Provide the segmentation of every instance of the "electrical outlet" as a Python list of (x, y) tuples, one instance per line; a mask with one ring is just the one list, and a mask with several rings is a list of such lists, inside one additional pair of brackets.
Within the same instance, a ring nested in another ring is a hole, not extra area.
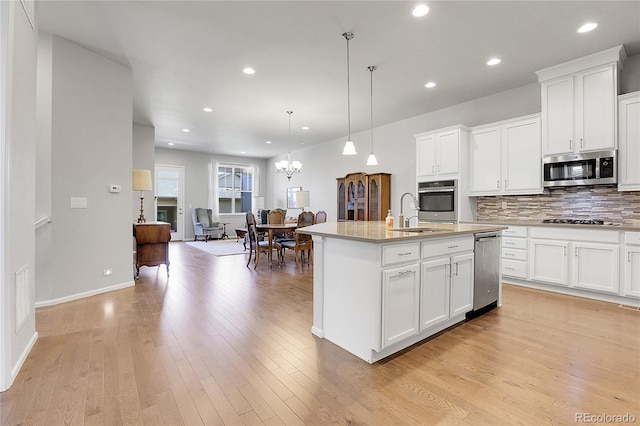
[(507, 203), (506, 201), (502, 201), (502, 206), (501, 204), (502, 209), (506, 209), (507, 207)]
[(106, 268), (108, 269), (104, 269), (103, 274), (105, 276), (112, 275), (113, 271), (112, 268)]

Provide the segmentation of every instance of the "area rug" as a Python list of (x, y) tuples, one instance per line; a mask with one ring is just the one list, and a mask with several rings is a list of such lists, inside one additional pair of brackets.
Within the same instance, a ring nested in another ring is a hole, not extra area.
[(248, 253), (248, 249), (246, 252), (244, 249), (243, 243), (235, 241), (235, 239), (231, 239), (227, 240), (217, 241), (215, 240), (206, 242), (202, 241), (190, 241), (185, 243), (192, 247), (216, 256), (222, 256), (243, 254)]

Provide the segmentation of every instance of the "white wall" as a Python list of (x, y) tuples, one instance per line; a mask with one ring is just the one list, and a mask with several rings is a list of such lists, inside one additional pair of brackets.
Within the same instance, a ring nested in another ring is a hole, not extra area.
[(379, 162), (379, 166), (366, 166), (366, 161), (370, 151), (370, 134), (369, 130), (351, 135), (359, 154), (355, 156), (342, 156), (342, 151), (345, 138), (340, 139), (292, 152), (293, 159), (303, 162), (303, 172), (293, 176), (290, 182), (282, 175), (275, 173), (274, 161), (284, 159), (285, 155), (274, 158), (268, 164), (273, 183), (267, 195), (270, 205), (286, 205), (286, 187), (299, 186), (310, 191), (311, 211), (324, 210), (329, 214), (328, 221), (335, 221), (337, 216), (337, 195), (335, 178), (342, 177), (351, 172), (384, 172), (391, 173), (391, 202), (393, 215), (399, 214), (401, 194), (405, 192), (416, 193), (415, 134), (459, 124), (470, 126), (540, 112), (540, 85), (535, 83), (440, 110), (375, 128), (374, 133), (374, 151)]
[[(0, 182), (0, 307), (0, 391), (7, 389), (12, 383), (33, 344), (37, 338), (35, 330), (34, 288), (35, 240), (34, 226), (35, 198), (35, 164), (36, 136), (34, 123), (36, 119), (36, 85), (37, 29), (32, 28), (19, 2), (0, 2), (0, 82), (0, 171), (2, 175)], [(26, 307), (24, 320), (21, 325), (16, 323), (16, 301), (21, 299), (15, 293), (15, 273), (25, 268), (29, 269), (23, 292)]]
[[(265, 196), (267, 185), (269, 185), (267, 174), (268, 167), (266, 159), (216, 155), (198, 152), (161, 148), (156, 148), (155, 153), (156, 164), (185, 166), (185, 195), (184, 204), (185, 208), (184, 221), (184, 237), (186, 241), (193, 240), (194, 235), (191, 214), (191, 209), (199, 207), (208, 208), (208, 196), (209, 164), (217, 162), (236, 164), (256, 165), (258, 169), (259, 188), (255, 196)], [(231, 237), (235, 236), (234, 227), (245, 227), (245, 214), (236, 214), (234, 215), (220, 215), (220, 221), (229, 223), (227, 227), (227, 233)]]
[[(44, 91), (51, 90), (51, 94), (43, 93), (41, 99), (51, 96), (50, 119), (38, 122), (41, 134), (51, 134), (51, 233), (50, 274), (48, 282), (38, 283), (37, 306), (57, 303), (132, 285), (131, 232), (132, 196), (131, 181), (132, 159), (132, 103), (131, 70), (57, 36), (51, 38), (51, 55), (42, 55), (43, 60), (51, 58), (51, 84), (37, 88)], [(87, 198), (87, 209), (70, 209), (71, 197)], [(122, 193), (109, 193), (109, 184), (121, 185)], [(104, 276), (102, 271), (112, 268), (113, 275)]]
[[(152, 171), (152, 176), (154, 176), (155, 152), (155, 129), (152, 127), (135, 124), (133, 126), (133, 140), (132, 159), (133, 169), (146, 169)], [(149, 221), (153, 220), (154, 195), (155, 191), (144, 191), (143, 193), (145, 212), (145, 216)], [(134, 191), (132, 194), (132, 222), (136, 222), (140, 214), (140, 191)], [(152, 178), (152, 184), (155, 189), (155, 183)]]

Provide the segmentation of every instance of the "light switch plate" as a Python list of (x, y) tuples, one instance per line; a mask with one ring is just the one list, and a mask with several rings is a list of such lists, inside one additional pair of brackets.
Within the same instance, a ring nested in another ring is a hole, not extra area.
[(73, 209), (86, 209), (88, 204), (87, 199), (86, 197), (71, 197), (70, 200), (70, 207)]

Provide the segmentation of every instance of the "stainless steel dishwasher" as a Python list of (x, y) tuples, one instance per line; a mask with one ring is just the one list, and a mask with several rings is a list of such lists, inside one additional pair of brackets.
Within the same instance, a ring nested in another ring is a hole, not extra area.
[(497, 305), (500, 282), (501, 231), (496, 232), (487, 232), (475, 234), (474, 260), (475, 264), (474, 275), (474, 293), (473, 312), (478, 311), (484, 308), (491, 309)]

